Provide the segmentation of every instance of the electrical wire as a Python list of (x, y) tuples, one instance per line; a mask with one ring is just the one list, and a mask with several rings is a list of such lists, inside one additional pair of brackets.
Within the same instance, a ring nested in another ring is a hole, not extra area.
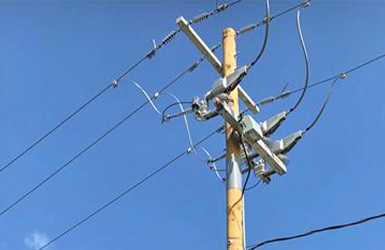
[(162, 121), (167, 121), (169, 116), (167, 115), (166, 114), (167, 110), (168, 110), (173, 107), (176, 106), (178, 106), (180, 104), (191, 104), (194, 102), (188, 101), (182, 101), (180, 102), (176, 102), (169, 105), (164, 109), (160, 115), (161, 115), (162, 119)]
[(257, 244), (249, 246), (247, 249), (249, 250), (253, 250), (265, 245), (277, 242), (287, 241), (305, 237), (308, 236), (318, 233), (324, 232), (326, 231), (330, 231), (342, 229), (348, 227), (354, 226), (385, 217), (385, 213), (369, 217), (353, 222), (345, 224), (330, 226), (324, 228), (312, 230), (308, 232), (288, 237), (283, 237), (270, 240), (267, 240)]
[(311, 0), (306, 0), (308, 1), (303, 1), (303, 2), (288, 9), (284, 11), (272, 16), (271, 19), (271, 20), (275, 20), (274, 19), (286, 14), (298, 8), (304, 7), (308, 6)]
[[(167, 163), (154, 171), (132, 186), (125, 190), (115, 197), (91, 213), (87, 216), (80, 220), (72, 226), (67, 229), (51, 240), (39, 248), (37, 250), (41, 250), (46, 248), (66, 235), (95, 216), (128, 194), (164, 170), (188, 153), (188, 151), (183, 151), (178, 155)], [(194, 145), (195, 148), (211, 137), (222, 130), (221, 128), (214, 131), (202, 139)]]
[(240, 202), (241, 202), (244, 196), (244, 195), (249, 178), (251, 173), (252, 167), (251, 161), (248, 156), (245, 144), (243, 140), (243, 136), (241, 134), (241, 145), (243, 149), (245, 155), (246, 161), (248, 165), (248, 171), (247, 176), (242, 189), (242, 193), (240, 198), (232, 205), (228, 211), (229, 214), (235, 206)]
[[(89, 100), (74, 111), (67, 117), (56, 125), (56, 126), (47, 132), (6, 164), (0, 168), (0, 174), (10, 167), (14, 163), (25, 155), (39, 144), (57, 130), (70, 120), (99, 97), (112, 87), (117, 87), (123, 78), (147, 59), (151, 59), (156, 53), (159, 49), (168, 43), (175, 38), (176, 34), (180, 32), (180, 29), (177, 29), (168, 34), (161, 42), (155, 46), (153, 50), (152, 50), (118, 76), (113, 82), (109, 84)], [(238, 0), (229, 4), (225, 4), (216, 7), (213, 11), (209, 12), (211, 16), (219, 13), (241, 2), (243, 0)], [(198, 23), (193, 21), (194, 19), (189, 22), (194, 23)]]
[[(195, 155), (197, 155), (193, 142), (190, 130), (189, 125), (186, 114), (183, 114), (184, 121), (186, 129), (187, 135), (188, 133), (188, 138), (191, 150), (193, 151)], [(182, 113), (186, 112), (185, 111), (181, 102), (175, 95), (170, 93), (165, 93), (167, 94), (177, 101), (178, 105), (181, 110)], [(163, 119), (163, 113), (162, 115), (162, 121)]]
[(335, 78), (335, 80), (331, 83), (329, 91), (324, 103), (323, 104), (318, 114), (311, 124), (304, 130), (304, 134), (311, 130), (318, 121), (319, 119), (322, 115), (330, 99), (332, 92), (334, 88), (335, 84), (340, 78), (338, 77), (339, 78)]
[(14, 163), (21, 158), (31, 150), (34, 148), (53, 133), (61, 127), (75, 116), (99, 97), (112, 87), (112, 85), (110, 84), (107, 86), (99, 92), (89, 100), (73, 112), (70, 115), (60, 122), (52, 129), (47, 132), (33, 143), (15, 157), (10, 161), (0, 168), (0, 175)]
[[(143, 103), (121, 120), (100, 136), (90, 144), (69, 160), (58, 168), (53, 172), (47, 176), (36, 185), (21, 196), (5, 208), (0, 212), (0, 217), (2, 216), (18, 204), (25, 199), (59, 173), (66, 168), (82, 155), (88, 151), (96, 145), (125, 122), (132, 117), (147, 105), (150, 101), (148, 100)], [(168, 88), (175, 84), (178, 81), (185, 75), (188, 73), (190, 73), (199, 66), (199, 64), (193, 63), (193, 65), (188, 68), (175, 77), (172, 81), (155, 93), (151, 99), (155, 99), (159, 94), (163, 92)]]
[[(243, 35), (250, 32), (266, 23), (264, 17), (264, 19), (256, 23), (253, 23), (249, 25), (245, 26), (237, 31), (236, 34), (239, 35)], [(277, 14), (270, 17), (270, 21), (271, 23), (274, 19), (286, 14), (290, 12), (306, 5), (307, 5), (309, 1), (307, 1), (300, 4), (298, 4), (292, 7)]]
[(250, 69), (251, 68), (259, 61), (262, 55), (265, 50), (267, 43), (269, 35), (270, 11), (270, 4), (269, 0), (266, 0), (265, 3), (266, 12), (266, 16), (264, 20), (265, 22), (265, 32), (264, 39), (261, 50), (260, 51), (256, 58), (250, 63), (248, 68)]
[(134, 81), (131, 82), (135, 85), (135, 86), (141, 90), (141, 91), (145, 96), (155, 111), (160, 115), (161, 115), (161, 113), (156, 106), (152, 100), (152, 99), (147, 93), (141, 86), (141, 85)]
[[(384, 58), (385, 57), (385, 53), (383, 53), (376, 57), (357, 66), (346, 71), (340, 73), (331, 77), (325, 79), (311, 84), (306, 87), (309, 89), (329, 82), (344, 74), (346, 75), (354, 72), (368, 65), (378, 61)], [(256, 104), (259, 106), (264, 105), (275, 101), (276, 100), (283, 99), (287, 97), (292, 94), (296, 93), (303, 90), (305, 88), (300, 88), (290, 91), (286, 91), (283, 93), (279, 95), (272, 97), (265, 98), (261, 101)]]
[(299, 105), (302, 101), (304, 97), (308, 86), (309, 80), (309, 61), (308, 54), (306, 48), (305, 42), (303, 37), (302, 32), (300, 17), (301, 11), (299, 10), (297, 11), (296, 22), (297, 32), (299, 37), (302, 51), (304, 55), (305, 63), (305, 84), (302, 92), (301, 95), (297, 101), (293, 106), (294, 107), (290, 108), (287, 114), (288, 115), (294, 111)]
[(198, 148), (200, 149), (208, 156), (208, 160), (206, 161), (202, 161), (206, 163), (205, 165), (208, 165), (211, 171), (215, 172), (216, 175), (218, 179), (222, 180), (220, 181), (225, 181), (225, 178), (220, 175), (219, 172), (220, 172), (217, 167), (215, 162), (212, 162), (212, 157), (208, 150), (203, 147)]

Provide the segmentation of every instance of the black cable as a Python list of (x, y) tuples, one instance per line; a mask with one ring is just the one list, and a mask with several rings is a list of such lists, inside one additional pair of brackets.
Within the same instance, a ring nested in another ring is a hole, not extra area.
[[(52, 173), (46, 177), (35, 186), (29, 190), (11, 204), (4, 209), (0, 213), (0, 217), (2, 216), (11, 209), (23, 200), (25, 199), (42, 186), (52, 178), (66, 168), (73, 162), (78, 158), (89, 150), (101, 141), (108, 135), (147, 105), (151, 101), (147, 100), (116, 124), (108, 130), (95, 140), (88, 146), (82, 150), (77, 154), (57, 169)], [(183, 77), (186, 74), (193, 71), (197, 67), (195, 62), (194, 65), (196, 66), (193, 68), (191, 66), (181, 73), (169, 83), (158, 92), (158, 94), (170, 87)], [(155, 94), (154, 96), (150, 99), (155, 99)]]
[[(264, 24), (265, 22), (265, 31), (264, 40), (260, 51), (256, 57), (252, 62), (247, 65), (247, 71), (243, 73), (231, 84), (227, 87), (225, 91), (226, 93), (230, 93), (240, 84), (243, 79), (249, 72), (252, 67), (259, 61), (262, 56), (262, 55), (265, 50), (267, 43), (269, 35), (269, 24), (271, 20), (270, 19), (270, 4), (269, 0), (265, 0), (266, 11), (266, 15), (263, 21)], [(243, 31), (236, 32), (237, 35), (248, 31), (253, 29), (255, 29), (251, 27), (247, 27), (242, 30)]]
[(327, 97), (320, 110), (318, 114), (311, 124), (305, 129), (304, 133), (305, 133), (311, 130), (315, 124), (316, 124), (323, 113), (330, 99), (332, 92), (334, 88), (335, 84), (340, 78), (338, 77), (339, 78), (335, 78), (335, 79), (331, 84)]
[[(140, 186), (153, 177), (168, 167), (182, 157), (187, 154), (187, 151), (184, 151), (164, 165), (157, 169), (153, 172), (138, 182), (134, 185), (130, 187), (105, 204), (70, 227), (62, 233), (57, 236), (38, 249), (39, 250), (44, 249), (52, 244), (72, 231), (105, 209), (116, 202), (135, 189)], [(208, 135), (195, 144), (194, 147), (198, 146), (205, 141), (221, 130), (222, 130), (222, 126), (221, 128), (216, 130)]]
[(229, 214), (235, 206), (240, 202), (241, 202), (244, 196), (244, 195), (249, 178), (252, 170), (252, 165), (247, 153), (244, 141), (243, 142), (243, 138), (241, 135), (241, 145), (243, 149), (248, 166), (248, 171), (247, 176), (242, 189), (242, 193), (240, 198), (232, 205), (228, 211)]
[(50, 135), (62, 126), (90, 104), (94, 101), (109, 89), (113, 86), (110, 84), (107, 86), (85, 103), (73, 112), (67, 117), (58, 124), (52, 129), (46, 133), (32, 144), (14, 158), (2, 167), (0, 169), (0, 174), (5, 170), (7, 169), (14, 163), (26, 154), (40, 143)]
[(293, 106), (294, 107), (290, 108), (287, 114), (288, 115), (294, 111), (299, 105), (302, 101), (304, 97), (308, 86), (309, 80), (309, 62), (308, 55), (303, 37), (302, 32), (300, 18), (300, 10), (297, 11), (296, 22), (297, 31), (299, 38), (300, 42), (302, 51), (304, 55), (305, 63), (305, 84), (301, 95), (297, 101)]
[[(382, 54), (355, 67), (346, 71), (333, 76), (315, 83), (308, 85), (308, 89), (312, 88), (313, 87), (327, 83), (333, 80), (342, 75), (354, 72), (362, 68), (379, 60), (380, 60), (385, 57), (385, 53)], [(298, 92), (303, 90), (305, 88), (300, 88), (290, 91), (285, 91), (287, 92), (281, 94), (274, 97), (265, 98), (256, 105), (262, 105), (273, 102), (273, 101), (285, 98), (290, 95)]]
[(265, 245), (273, 243), (278, 242), (286, 241), (300, 238), (312, 235), (313, 234), (320, 233), (320, 232), (336, 230), (361, 224), (377, 219), (385, 217), (385, 213), (382, 214), (365, 218), (357, 221), (345, 224), (337, 225), (314, 230), (304, 233), (293, 236), (287, 237), (283, 237), (270, 240), (264, 241), (260, 243), (247, 247), (248, 250), (253, 250), (262, 246)]
[(165, 108), (162, 112), (162, 121), (166, 120), (167, 118), (167, 116), (165, 116), (166, 111), (171, 108), (178, 105), (183, 104), (191, 104), (194, 102), (188, 101), (182, 101), (180, 102), (176, 102), (171, 104)]
[(260, 59), (262, 55), (265, 50), (267, 43), (269, 35), (269, 24), (271, 20), (270, 19), (270, 4), (269, 0), (266, 0), (265, 3), (266, 12), (266, 16), (264, 20), (265, 24), (265, 32), (264, 39), (261, 50), (260, 51), (256, 58), (249, 64), (249, 69), (255, 65)]

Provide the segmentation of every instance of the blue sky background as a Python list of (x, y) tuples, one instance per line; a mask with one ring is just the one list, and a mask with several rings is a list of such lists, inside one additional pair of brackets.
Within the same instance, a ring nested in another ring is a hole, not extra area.
[[(0, 3), (0, 164), (4, 164), (105, 86), (152, 48), (152, 39), (160, 40), (175, 26), (175, 19), (181, 15), (189, 18), (214, 7), (215, 1), (38, 1), (8, 1)], [(248, 244), (280, 236), (286, 236), (323, 226), (340, 223), (383, 212), (385, 207), (384, 190), (383, 142), (385, 138), (384, 84), (385, 61), (381, 61), (352, 74), (338, 84), (322, 119), (290, 154), (291, 161), (288, 174), (246, 193), (246, 223)], [(159, 117), (149, 106), (39, 190), (0, 219), (0, 250), (31, 250), (37, 244), (29, 244), (37, 234), (40, 241), (52, 238), (137, 181), (187, 148), (188, 142), (182, 119), (161, 125)], [(209, 169), (193, 156), (189, 155), (52, 246), (54, 250), (118, 249), (226, 249), (225, 188)], [(129, 80), (137, 80), (150, 94), (165, 85), (201, 55), (182, 33), (175, 40), (130, 74), (123, 85), (108, 92), (0, 176), (0, 204), (1, 210), (70, 158), (144, 101), (144, 97)], [(385, 52), (385, 1), (318, 1), (314, 0), (311, 7), (302, 12), (302, 27), (310, 57), (311, 83), (329, 77)], [(302, 87), (304, 78), (304, 64), (295, 26), (295, 12), (273, 21), (268, 46), (261, 61), (244, 81), (243, 86), (256, 101), (276, 93), (289, 81), (289, 89)], [(383, 249), (385, 221), (378, 221), (358, 227), (264, 247), (264, 249)], [(221, 29), (231, 26), (237, 29), (262, 18), (264, 14), (263, 1), (247, 1), (194, 27), (210, 46), (221, 40)], [(329, 87), (325, 86), (310, 89), (300, 107), (273, 137), (279, 138), (306, 127), (317, 114)], [(219, 76), (207, 62), (169, 90), (183, 100), (191, 100), (193, 96), (204, 94)], [(248, 63), (259, 50), (263, 37), (263, 28), (238, 38), (238, 65)], [(193, 138), (197, 141), (222, 123), (220, 118), (203, 123), (190, 118)], [(299, 96), (294, 96), (264, 107), (256, 119), (263, 120), (291, 106)], [(203, 145), (215, 156), (220, 155), (224, 147), (224, 135), (217, 135)], [(271, 8), (274, 14), (294, 5), (300, 1), (272, 1)], [(161, 109), (174, 101), (165, 96), (156, 102)]]

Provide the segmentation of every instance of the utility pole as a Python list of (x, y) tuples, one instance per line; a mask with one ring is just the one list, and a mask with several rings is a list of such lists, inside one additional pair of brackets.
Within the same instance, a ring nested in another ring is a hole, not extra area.
[[(227, 180), (227, 250), (244, 250), (244, 220), (243, 222), (244, 215), (242, 191), (242, 174), (240, 169), (241, 155), (241, 151), (239, 143), (239, 138), (235, 132), (236, 132), (230, 124), (226, 123), (226, 152)], [(233, 28), (228, 28), (223, 31), (223, 62), (222, 73), (223, 77), (229, 76), (237, 68), (236, 55), (236, 33)], [(229, 105), (233, 113), (234, 117), (238, 117), (239, 113), (238, 91), (236, 87), (230, 94), (230, 98), (232, 101), (232, 105)]]
[[(264, 140), (264, 136), (274, 132), (282, 122), (281, 114), (261, 123), (256, 122), (250, 115), (243, 117), (241, 122), (239, 119), (239, 99), (243, 102), (253, 114), (259, 113), (259, 108), (246, 92), (239, 85), (240, 82), (247, 73), (249, 66), (244, 66), (237, 69), (236, 54), (236, 33), (233, 28), (228, 28), (223, 31), (223, 37), (222, 41), (223, 51), (223, 64), (186, 20), (182, 16), (177, 18), (176, 22), (180, 28), (214, 68), (222, 77), (214, 82), (213, 88), (205, 94), (204, 98), (194, 97), (192, 106), (189, 112), (195, 113), (196, 119), (202, 121), (208, 120), (219, 115), (226, 121), (226, 164), (227, 210), (227, 250), (245, 250), (244, 213), (242, 174), (240, 167), (243, 155), (240, 139), (244, 140), (261, 159), (262, 168), (259, 166), (258, 172), (261, 179), (268, 180), (272, 174), (277, 173), (280, 175), (285, 174), (287, 170), (285, 165), (275, 152), (281, 153), (293, 147), (298, 140), (299, 136), (290, 136), (275, 143), (271, 149)], [(272, 168), (266, 172), (264, 167), (265, 162)], [(215, 107), (212, 111), (209, 106), (209, 102), (213, 102)]]

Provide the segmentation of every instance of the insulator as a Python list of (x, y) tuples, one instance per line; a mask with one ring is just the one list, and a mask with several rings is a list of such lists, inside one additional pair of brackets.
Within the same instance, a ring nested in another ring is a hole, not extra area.
[(203, 13), (193, 18), (190, 22), (191, 23), (195, 23), (193, 24), (201, 22), (209, 17), (212, 14), (205, 12), (207, 13)]
[(287, 90), (288, 91), (285, 91), (281, 94), (277, 97), (282, 99), (287, 97), (293, 92), (291, 92)]
[(242, 35), (249, 32), (253, 30), (257, 27), (259, 26), (256, 24), (252, 24), (247, 26), (246, 26), (241, 29), (238, 33), (238, 34), (242, 34)]
[(218, 44), (214, 46), (211, 48), (211, 51), (214, 52), (222, 45), (220, 44)]
[(158, 49), (158, 47), (155, 48), (148, 53), (147, 56), (149, 59), (150, 59), (155, 56), (156, 53)]
[(267, 104), (273, 102), (274, 101), (274, 97), (269, 97), (267, 98), (266, 98), (261, 101), (260, 102), (261, 105)]
[(170, 42), (170, 41), (174, 39), (179, 30), (175, 30), (173, 31), (166, 36), (162, 41), (161, 44), (166, 44)]
[(218, 8), (215, 9), (215, 13), (218, 13), (223, 11), (227, 9), (228, 5), (227, 4), (223, 4), (216, 7)]

